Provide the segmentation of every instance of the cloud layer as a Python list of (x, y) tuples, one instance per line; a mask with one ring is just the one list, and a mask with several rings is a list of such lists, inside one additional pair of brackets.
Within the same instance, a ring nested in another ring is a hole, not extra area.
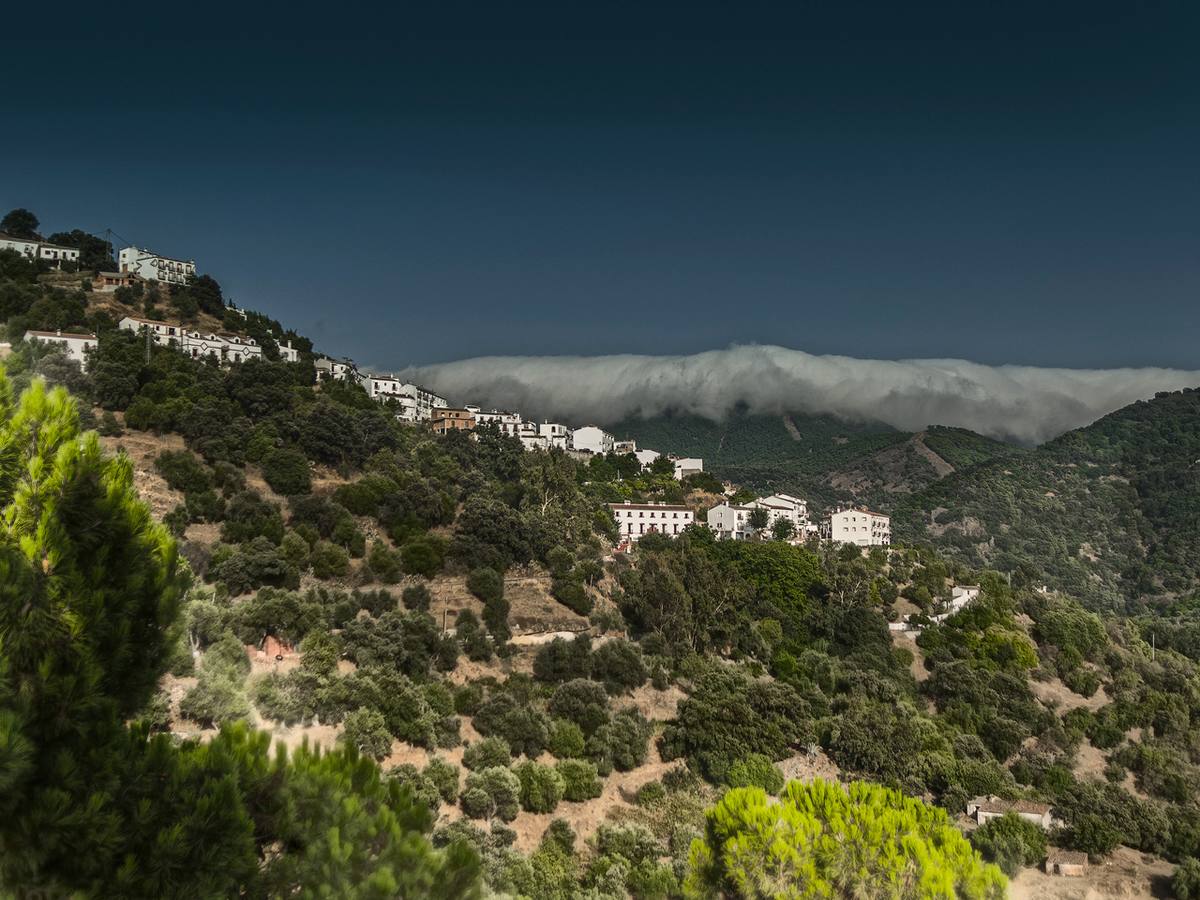
[(411, 375), (454, 402), (509, 409), (575, 424), (615, 422), (629, 415), (653, 416), (672, 409), (720, 420), (741, 403), (756, 413), (802, 412), (831, 414), (852, 421), (881, 422), (908, 431), (935, 424), (965, 427), (990, 436), (1027, 443), (1041, 442), (1156, 392), (1200, 385), (1200, 372), (1157, 368), (1086, 370), (984, 365), (957, 359), (883, 361), (816, 355), (776, 346), (753, 345), (682, 356), (482, 357), (409, 370)]

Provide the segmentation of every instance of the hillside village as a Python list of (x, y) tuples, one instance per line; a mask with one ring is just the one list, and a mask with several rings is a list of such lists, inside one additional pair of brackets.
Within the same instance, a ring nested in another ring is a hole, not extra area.
[[(893, 538), (890, 516), (856, 503), (815, 508), (794, 493), (755, 491), (713, 477), (700, 458), (663, 454), (598, 425), (532, 421), (326, 355), (262, 314), (232, 306), (193, 260), (169, 258), (131, 245), (116, 253), (30, 237), (0, 236), (0, 281), (13, 255), (38, 273), (20, 288), (81, 306), (7, 312), (14, 383), (31, 384), (34, 374), (69, 387), (106, 448), (129, 462), (138, 493), (177, 539), (189, 580), (181, 634), (143, 719), (147, 728), (180, 743), (221, 741), (222, 727), (245, 722), (292, 748), (354, 746), (426, 813), (432, 847), (471, 846), (488, 890), (514, 897), (673, 897), (698, 884), (693, 856), (706, 846), (707, 813), (730, 788), (762, 791), (772, 811), (789, 804), (789, 780), (815, 791), (872, 791), (862, 806), (895, 805), (907, 816), (900, 829), (945, 870), (961, 897), (1150, 895), (1200, 850), (1199, 767), (1193, 750), (1200, 664), (1124, 619), (1104, 619), (1024, 569), (1002, 574)], [(891, 857), (855, 862), (853, 877), (907, 878)], [(756, 849), (784, 873), (789, 861)], [(826, 893), (848, 895), (848, 882), (833, 882)]]

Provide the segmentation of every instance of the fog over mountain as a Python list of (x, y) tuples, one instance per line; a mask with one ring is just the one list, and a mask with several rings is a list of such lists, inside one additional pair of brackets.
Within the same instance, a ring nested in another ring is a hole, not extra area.
[(989, 436), (1026, 443), (1039, 443), (1159, 391), (1200, 386), (1200, 372), (1158, 368), (1091, 370), (985, 365), (957, 359), (881, 360), (815, 355), (778, 346), (750, 345), (683, 356), (616, 355), (588, 357), (483, 357), (409, 369), (407, 374), (455, 402), (510, 409), (576, 424), (614, 422), (630, 415), (652, 416), (671, 411), (694, 413), (719, 420), (741, 404), (756, 413), (795, 412), (828, 413), (853, 421), (879, 421), (907, 431), (933, 424), (965, 427)]

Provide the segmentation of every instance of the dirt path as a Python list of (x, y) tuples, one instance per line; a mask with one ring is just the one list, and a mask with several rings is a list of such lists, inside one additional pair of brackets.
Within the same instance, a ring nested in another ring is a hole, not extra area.
[(910, 439), (910, 443), (914, 450), (928, 461), (933, 468), (938, 478), (943, 478), (955, 471), (954, 467), (929, 447), (924, 441), (926, 432), (921, 432), (916, 434)]

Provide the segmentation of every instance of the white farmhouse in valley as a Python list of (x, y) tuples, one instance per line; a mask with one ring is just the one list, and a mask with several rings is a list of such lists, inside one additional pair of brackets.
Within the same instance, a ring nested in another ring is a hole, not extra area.
[(613, 451), (616, 442), (614, 436), (595, 425), (588, 425), (573, 430), (573, 445), (575, 450), (590, 452), (596, 454), (606, 454)]
[(736, 505), (724, 502), (709, 509), (706, 515), (707, 525), (715, 534), (718, 539), (725, 540), (746, 540), (754, 533), (749, 521), (752, 507), (745, 505)]
[(66, 247), (49, 243), (35, 238), (20, 238), (0, 232), (0, 250), (12, 250), (31, 260), (44, 260), (51, 263), (56, 267), (61, 267), (62, 262), (78, 263), (80, 252), (78, 248)]
[(890, 546), (890, 518), (886, 515), (868, 510), (864, 507), (851, 507), (833, 511), (826, 516), (821, 527), (821, 538), (841, 543), (848, 543), (860, 546)]
[(145, 249), (132, 246), (121, 250), (118, 255), (118, 264), (120, 272), (134, 274), (146, 280), (183, 285), (189, 283), (196, 275), (196, 265), (194, 260), (183, 260), (164, 256)]
[(617, 524), (620, 538), (635, 543), (647, 534), (656, 532), (673, 538), (694, 522), (694, 513), (687, 506), (662, 503), (638, 503), (626, 501), (622, 503), (610, 503), (609, 505)]
[(60, 346), (65, 350), (68, 357), (86, 368), (89, 362), (88, 353), (98, 347), (98, 337), (94, 334), (80, 334), (44, 331), (30, 330), (25, 332), (24, 338), (25, 342), (35, 342)]

